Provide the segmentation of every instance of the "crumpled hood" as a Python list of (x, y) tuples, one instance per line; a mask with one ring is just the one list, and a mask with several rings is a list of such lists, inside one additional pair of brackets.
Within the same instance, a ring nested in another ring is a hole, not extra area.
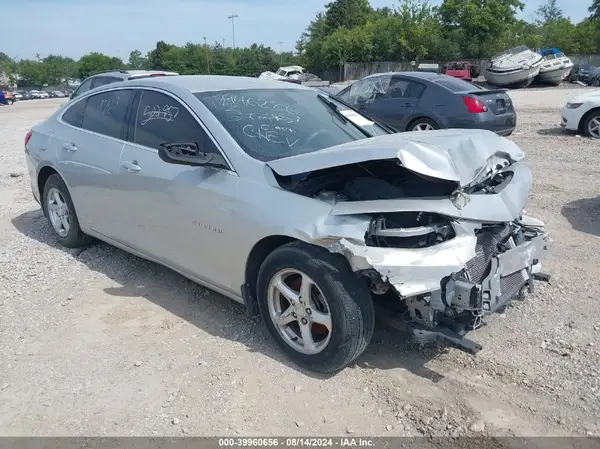
[(481, 174), (503, 160), (513, 163), (524, 159), (524, 153), (511, 141), (488, 130), (449, 129), (432, 131), (399, 133), (363, 139), (335, 146), (318, 151), (289, 157), (268, 162), (267, 165), (276, 173), (283, 176), (305, 173), (317, 170), (375, 160), (392, 159), (397, 158), (402, 166), (414, 172), (430, 177), (458, 182), (463, 187), (480, 178)]

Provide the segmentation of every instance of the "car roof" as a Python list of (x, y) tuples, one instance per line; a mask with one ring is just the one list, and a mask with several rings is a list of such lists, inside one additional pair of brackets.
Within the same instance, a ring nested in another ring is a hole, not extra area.
[(117, 74), (131, 76), (145, 75), (154, 74), (177, 74), (174, 72), (163, 70), (133, 70), (115, 69), (112, 70), (108, 70), (95, 73), (89, 76), (89, 78), (99, 76), (103, 76), (113, 74), (113, 75)]
[(384, 75), (398, 75), (406, 77), (418, 79), (431, 80), (447, 76), (442, 74), (430, 72), (423, 72), (412, 71), (408, 72), (392, 72), (380, 73), (369, 75), (362, 79), (367, 79), (372, 77)]
[(255, 89), (310, 89), (294, 83), (289, 83), (276, 80), (271, 80), (248, 77), (236, 76), (206, 75), (179, 75), (175, 76), (148, 78), (119, 82), (118, 86), (126, 86), (135, 83), (135, 85), (140, 86), (163, 88), (170, 86), (174, 86), (185, 89), (193, 93), (232, 90)]

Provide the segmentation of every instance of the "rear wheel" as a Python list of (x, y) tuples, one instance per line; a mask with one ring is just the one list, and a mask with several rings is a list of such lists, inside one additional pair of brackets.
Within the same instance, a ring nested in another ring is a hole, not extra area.
[(77, 248), (87, 245), (92, 242), (92, 238), (81, 231), (75, 209), (69, 191), (61, 177), (57, 174), (52, 174), (47, 180), (43, 188), (42, 203), (43, 210), (50, 223), (52, 229), (59, 242), (64, 246), (70, 248)]
[(325, 249), (300, 242), (292, 242), (277, 249), (267, 257), (260, 269), (258, 280), (258, 303), (261, 315), (270, 333), (282, 350), (299, 365), (312, 370), (325, 373), (339, 371), (363, 353), (372, 336), (374, 327), (374, 308), (367, 285), (355, 275), (342, 257), (331, 253)]
[(7, 99), (7, 105), (12, 105), (14, 102), (12, 99)]
[(439, 126), (432, 120), (424, 118), (420, 118), (415, 120), (408, 125), (408, 131), (427, 131), (439, 129)]
[(584, 119), (583, 122), (583, 128), (584, 134), (588, 137), (594, 138), (596, 139), (600, 139), (600, 108), (590, 112)]

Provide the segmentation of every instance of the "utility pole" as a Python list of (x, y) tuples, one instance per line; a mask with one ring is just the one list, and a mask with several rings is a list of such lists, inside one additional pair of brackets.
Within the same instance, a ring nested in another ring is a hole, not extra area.
[(204, 45), (206, 62), (207, 67), (208, 75), (210, 75), (210, 69), (208, 52), (208, 48), (206, 40), (206, 37), (203, 37), (204, 41)]
[(234, 15), (229, 15), (228, 18), (229, 19), (232, 21), (232, 38), (233, 36), (232, 42), (233, 44), (232, 46), (235, 50), (235, 30), (234, 19), (240, 17), (236, 14), (232, 14)]
[(281, 41), (279, 41), (280, 49), (280, 66), (284, 65), (283, 64), (283, 55), (282, 46), (283, 42)]
[(222, 38), (222, 48), (225, 48), (225, 38)]

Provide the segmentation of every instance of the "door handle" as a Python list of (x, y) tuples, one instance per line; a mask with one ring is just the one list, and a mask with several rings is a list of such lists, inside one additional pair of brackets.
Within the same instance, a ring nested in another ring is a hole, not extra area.
[(129, 172), (139, 172), (142, 168), (138, 165), (137, 161), (133, 160), (135, 161), (124, 161), (122, 162), (122, 166)]
[(70, 152), (74, 152), (78, 150), (77, 146), (72, 142), (68, 143), (64, 143), (62, 147), (65, 150)]

